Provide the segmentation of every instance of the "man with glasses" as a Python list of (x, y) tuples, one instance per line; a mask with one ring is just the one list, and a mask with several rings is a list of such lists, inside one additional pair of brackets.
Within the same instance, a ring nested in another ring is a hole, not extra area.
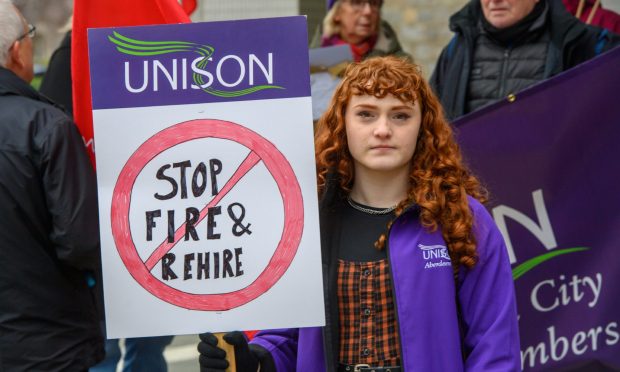
[(409, 56), (403, 50), (394, 31), (386, 21), (381, 20), (380, 12), (384, 0), (327, 0), (328, 12), (323, 21), (322, 27), (316, 33), (311, 44), (311, 48), (348, 44), (356, 62), (374, 56), (394, 55)]
[(28, 84), (33, 77), (33, 40), (35, 28), (28, 25), (21, 14), (9, 0), (0, 0), (0, 299), (0, 371), (85, 371), (103, 357), (103, 342), (92, 287), (93, 275), (100, 267), (96, 189), (94, 173), (81, 138), (74, 123), (50, 101), (39, 94)]
[[(0, 51), (0, 62), (4, 61), (6, 65), (4, 67), (15, 72), (19, 77), (30, 83), (34, 75), (33, 70), (33, 50), (32, 39), (35, 35), (36, 28), (31, 25), (23, 25), (28, 28), (22, 31), (21, 19), (19, 27), (13, 27), (1, 36), (3, 45), (8, 41), (10, 42), (9, 46)], [(11, 40), (11, 31), (16, 31), (14, 30), (19, 29), (20, 35)], [(9, 28), (11, 25), (6, 24), (1, 28)], [(16, 58), (9, 58), (13, 56)]]

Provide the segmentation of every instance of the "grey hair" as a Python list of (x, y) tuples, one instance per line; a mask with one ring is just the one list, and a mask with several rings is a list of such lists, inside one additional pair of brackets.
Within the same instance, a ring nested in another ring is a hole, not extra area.
[(13, 4), (11, 0), (0, 0), (0, 66), (5, 66), (8, 58), (8, 52), (10, 47), (23, 32), (24, 24), (21, 16)]
[(328, 38), (336, 34), (339, 34), (340, 30), (340, 26), (334, 20), (335, 16), (339, 9), (341, 5), (341, 1), (337, 0), (332, 7), (327, 13), (323, 20), (323, 25), (322, 23), (323, 29), (322, 36)]

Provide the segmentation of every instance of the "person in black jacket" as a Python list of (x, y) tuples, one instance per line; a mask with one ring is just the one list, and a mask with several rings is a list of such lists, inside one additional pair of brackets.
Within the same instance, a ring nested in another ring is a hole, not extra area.
[[(164, 372), (168, 370), (168, 366), (163, 354), (164, 350), (173, 340), (173, 336), (160, 336), (158, 337), (148, 337), (126, 338), (124, 342), (124, 347), (121, 351), (120, 339), (109, 339), (105, 341), (105, 358), (98, 364), (90, 368), (88, 372), (113, 372), (117, 370), (118, 364), (122, 363), (123, 372), (147, 371), (152, 372)], [(71, 64), (71, 44), (72, 32), (68, 30), (59, 46), (53, 53), (46, 72), (42, 80), (39, 92), (51, 99), (66, 110), (67, 115), (73, 116)], [(96, 293), (101, 312), (103, 315), (103, 292)], [(103, 325), (104, 319), (101, 319)]]
[(0, 299), (0, 371), (84, 371), (103, 358), (103, 340), (91, 285), (94, 273), (100, 269), (96, 184), (94, 173), (75, 123), (50, 101), (37, 93), (28, 83), (33, 78), (32, 48), (33, 26), (29, 26), (9, 0), (0, 0)]
[(488, 104), (517, 93), (525, 88), (588, 60), (620, 43), (620, 37), (606, 30), (584, 24), (567, 12), (560, 0), (472, 0), (450, 18), (450, 29), (456, 34), (441, 53), (430, 81), (443, 106), (448, 118), (453, 119), (478, 109)]
[(68, 31), (65, 35), (58, 48), (52, 53), (47, 70), (42, 79), (39, 92), (65, 108), (67, 114), (73, 117), (72, 87), (71, 68), (71, 31)]

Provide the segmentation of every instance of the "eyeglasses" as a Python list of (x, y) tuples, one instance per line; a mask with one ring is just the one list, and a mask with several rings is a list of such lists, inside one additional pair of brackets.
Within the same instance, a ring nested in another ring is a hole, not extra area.
[(357, 10), (359, 10), (363, 9), (366, 4), (370, 5), (371, 9), (375, 10), (379, 9), (382, 5), (383, 4), (383, 0), (347, 0), (344, 2), (348, 2), (351, 6), (353, 8)]
[(31, 39), (35, 37), (36, 33), (36, 28), (34, 25), (30, 24), (28, 24), (28, 30), (17, 38), (16, 41), (20, 41), (24, 39), (27, 35)]

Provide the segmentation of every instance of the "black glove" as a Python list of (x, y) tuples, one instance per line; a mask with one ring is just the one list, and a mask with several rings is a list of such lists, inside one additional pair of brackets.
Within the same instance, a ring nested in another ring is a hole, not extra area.
[[(226, 359), (226, 352), (217, 346), (218, 340), (212, 333), (204, 333), (199, 335), (201, 341), (198, 345), (200, 370), (202, 372), (224, 372), (229, 364)], [(237, 372), (257, 372), (260, 360), (252, 353), (243, 332), (235, 331), (224, 334), (223, 339), (228, 343), (234, 346), (236, 366)]]

